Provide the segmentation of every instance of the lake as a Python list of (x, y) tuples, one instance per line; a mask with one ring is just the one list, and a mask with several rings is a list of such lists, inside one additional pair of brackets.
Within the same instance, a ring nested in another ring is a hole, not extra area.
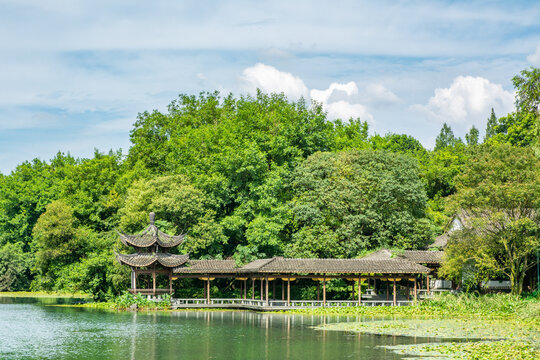
[(50, 306), (55, 303), (69, 301), (62, 299), (0, 298), (0, 359), (213, 359), (401, 359), (400, 355), (384, 348), (384, 346), (427, 342), (427, 339), (359, 334), (331, 331), (316, 330), (311, 327), (319, 324), (343, 321), (358, 321), (357, 317), (314, 316), (258, 313), (245, 311), (186, 311), (137, 313), (127, 312), (111, 312), (82, 308)]

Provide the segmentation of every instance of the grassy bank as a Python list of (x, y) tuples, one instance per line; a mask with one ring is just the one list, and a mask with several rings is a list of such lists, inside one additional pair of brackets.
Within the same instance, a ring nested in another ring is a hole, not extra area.
[(413, 356), (421, 355), (440, 358), (473, 359), (540, 359), (540, 300), (533, 298), (525, 299), (509, 295), (490, 295), (484, 296), (460, 295), (441, 295), (431, 300), (425, 301), (413, 306), (396, 307), (327, 308), (298, 310), (293, 313), (307, 314), (360, 316), (364, 321), (354, 322), (332, 323), (317, 328), (322, 330), (355, 332), (385, 335), (425, 337), (440, 339), (468, 339), (473, 341), (437, 343), (391, 347), (394, 351)]
[(70, 293), (56, 292), (48, 292), (42, 291), (30, 292), (22, 291), (20, 292), (0, 292), (0, 297), (22, 297), (45, 298), (91, 298), (91, 295), (83, 293), (76, 293), (74, 294)]

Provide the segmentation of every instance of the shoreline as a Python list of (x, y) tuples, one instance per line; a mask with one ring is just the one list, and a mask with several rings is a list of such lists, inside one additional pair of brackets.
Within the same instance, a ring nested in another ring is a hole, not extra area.
[(30, 291), (19, 291), (17, 292), (0, 292), (0, 297), (13, 298), (72, 298), (91, 299), (91, 295), (83, 293), (68, 293), (54, 292), (38, 291), (34, 292)]

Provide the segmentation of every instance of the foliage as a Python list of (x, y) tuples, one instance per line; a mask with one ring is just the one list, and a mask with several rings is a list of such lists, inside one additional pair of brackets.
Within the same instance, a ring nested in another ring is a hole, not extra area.
[(479, 132), (477, 128), (473, 125), (469, 131), (465, 136), (467, 145), (470, 146), (474, 146), (478, 144), (479, 140)]
[(134, 295), (128, 292), (126, 292), (120, 296), (115, 297), (112, 301), (113, 306), (117, 309), (124, 310), (129, 309), (133, 305), (137, 305), (137, 309), (147, 310), (164, 309), (171, 309), (171, 298), (169, 294), (165, 294), (161, 296), (161, 300), (157, 301), (151, 300), (145, 297), (140, 294)]
[(7, 243), (0, 247), (0, 291), (17, 291), (26, 289), (29, 287), (30, 271), (30, 265), (31, 259), (29, 259), (29, 255), (24, 253), (22, 243)]
[(426, 204), (426, 196), (419, 175), (417, 164), (410, 158), (385, 152), (363, 151), (351, 151), (338, 153), (316, 153), (297, 168), (293, 175), (292, 184), (294, 197), (291, 203), (291, 210), (294, 215), (292, 243), (286, 250), (287, 255), (305, 257), (355, 257), (363, 250), (387, 246), (414, 248), (424, 245), (430, 238), (430, 226), (424, 219)]
[(223, 252), (223, 245), (226, 241), (221, 225), (215, 221), (215, 212), (212, 208), (209, 198), (201, 190), (194, 187), (186, 176), (177, 175), (175, 176), (157, 177), (153, 179), (136, 181), (128, 190), (125, 205), (120, 212), (121, 216), (120, 227), (129, 232), (134, 233), (143, 229), (148, 223), (148, 211), (155, 211), (159, 227), (173, 233), (188, 233), (189, 235), (183, 246), (189, 251), (195, 254), (217, 256)]
[(532, 265), (529, 259), (540, 246), (540, 161), (530, 149), (521, 149), (507, 145), (485, 148), (470, 160), (459, 180), (458, 191), (453, 198), (454, 208), (465, 211), (471, 222), (467, 228), (457, 233), (448, 244), (445, 261), (440, 273), (457, 279), (465, 266), (472, 262), (478, 275), (484, 278), (499, 274), (504, 274), (511, 279), (513, 293), (519, 294), (522, 290), (525, 273)]
[(455, 136), (450, 126), (444, 123), (438, 136), (437, 136), (434, 150), (437, 151), (441, 150), (447, 147), (453, 147), (463, 142), (461, 139), (456, 137)]

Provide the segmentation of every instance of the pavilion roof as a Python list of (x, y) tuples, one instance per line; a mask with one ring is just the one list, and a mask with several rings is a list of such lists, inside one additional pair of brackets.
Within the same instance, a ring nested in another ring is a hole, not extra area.
[(171, 248), (180, 245), (184, 240), (185, 236), (184, 234), (176, 236), (169, 235), (162, 232), (155, 226), (154, 221), (155, 216), (154, 213), (150, 213), (150, 225), (141, 233), (137, 235), (127, 235), (123, 233), (119, 233), (120, 239), (123, 244), (127, 246), (132, 246), (140, 248), (144, 248), (152, 246), (156, 244), (163, 248)]
[(188, 254), (179, 255), (175, 255), (166, 253), (136, 253), (127, 255), (123, 254), (117, 254), (116, 257), (119, 262), (133, 267), (147, 267), (158, 263), (163, 266), (169, 268), (173, 268), (181, 266), (186, 263), (190, 259)]
[(293, 274), (304, 274), (313, 273), (317, 274), (330, 273), (334, 274), (349, 273), (357, 274), (366, 273), (403, 274), (429, 273), (431, 269), (402, 258), (377, 260), (355, 259), (294, 259), (278, 257), (268, 259), (260, 259), (249, 263), (242, 267), (236, 267), (234, 260), (194, 260), (189, 262), (190, 267), (179, 267), (174, 269), (174, 273), (207, 274), (265, 274), (270, 273)]

